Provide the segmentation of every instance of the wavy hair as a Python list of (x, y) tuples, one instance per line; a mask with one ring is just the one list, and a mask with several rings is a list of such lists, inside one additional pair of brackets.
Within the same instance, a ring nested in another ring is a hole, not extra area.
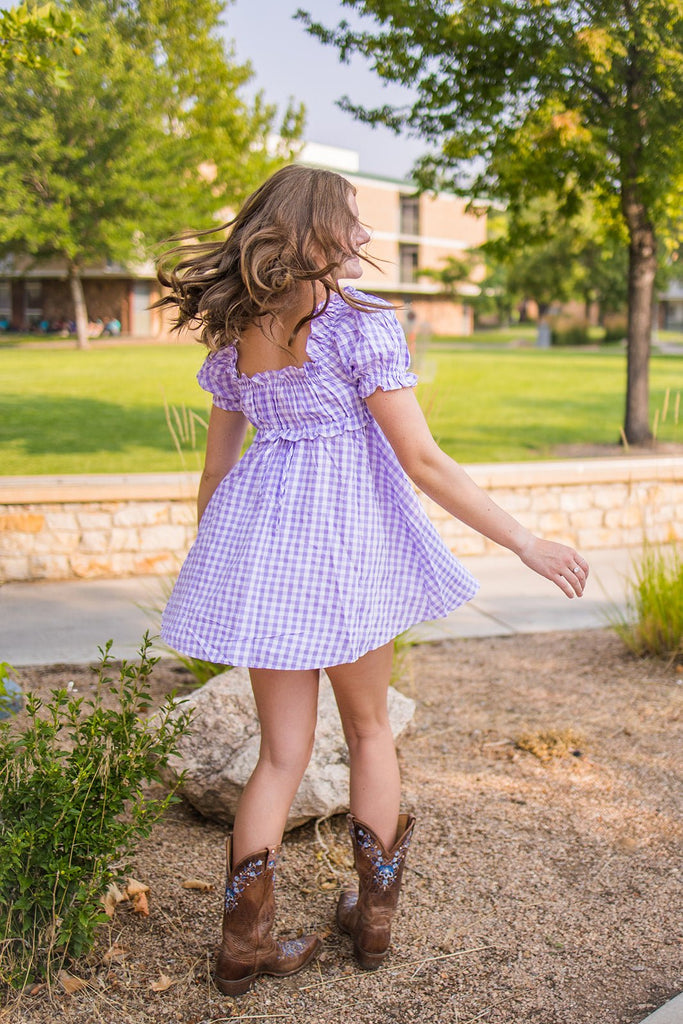
[[(356, 193), (352, 185), (337, 172), (293, 165), (282, 168), (265, 181), (246, 201), (235, 218), (224, 225), (197, 233), (189, 232), (170, 240), (182, 243), (165, 252), (157, 263), (157, 277), (169, 293), (156, 302), (154, 307), (173, 307), (173, 330), (200, 329), (199, 339), (212, 351), (237, 343), (243, 331), (258, 319), (268, 315), (277, 321), (298, 288), (310, 285), (311, 310), (297, 322), (287, 342), (290, 347), (300, 328), (324, 312), (334, 291), (350, 306), (367, 312), (387, 305), (348, 295), (338, 286), (335, 273), (351, 255), (356, 255), (351, 238), (357, 223), (348, 205), (349, 196)], [(220, 231), (228, 231), (223, 241), (201, 241)], [(362, 253), (357, 255), (376, 268), (376, 264)], [(320, 307), (320, 285), (326, 298)]]

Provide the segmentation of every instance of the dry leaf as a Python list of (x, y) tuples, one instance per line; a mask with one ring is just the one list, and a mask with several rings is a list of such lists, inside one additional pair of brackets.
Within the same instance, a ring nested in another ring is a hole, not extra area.
[(105, 912), (109, 918), (114, 917), (116, 906), (128, 898), (114, 883), (111, 883), (101, 901), (104, 907)]
[(128, 898), (126, 894), (120, 890), (116, 884), (112, 882), (109, 885), (107, 889), (107, 895), (111, 895), (117, 904), (124, 901)]
[(147, 897), (145, 892), (137, 892), (132, 898), (134, 912), (144, 916), (149, 916), (149, 907)]
[(101, 902), (108, 917), (112, 918), (114, 916), (116, 907), (116, 899), (108, 892), (103, 896), (101, 898)]
[(202, 880), (193, 878), (182, 881), (182, 888), (190, 890), (195, 890), (205, 892), (213, 891), (214, 887), (212, 883)]
[(128, 952), (124, 947), (117, 943), (114, 943), (104, 955), (103, 960), (104, 963), (110, 963), (114, 961), (123, 961)]
[(67, 994), (71, 995), (87, 987), (88, 983), (84, 980), (71, 975), (67, 971), (63, 970), (58, 973), (58, 979)]
[(155, 982), (150, 982), (150, 988), (156, 992), (164, 992), (176, 983), (176, 979), (173, 979), (161, 972), (160, 973), (159, 980)]
[(140, 893), (144, 894), (150, 891), (150, 887), (147, 885), (133, 878), (130, 878), (127, 883), (126, 888), (126, 895), (131, 898)]

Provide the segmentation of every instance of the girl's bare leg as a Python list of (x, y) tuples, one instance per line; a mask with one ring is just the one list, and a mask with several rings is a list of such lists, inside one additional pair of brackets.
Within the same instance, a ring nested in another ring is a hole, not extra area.
[(326, 668), (334, 690), (350, 755), (350, 810), (353, 815), (368, 825), (389, 850), (395, 842), (400, 802), (400, 780), (397, 757), (387, 709), (387, 695), (393, 659), (393, 643), (389, 643), (365, 655), (354, 663)]
[(280, 843), (291, 804), (301, 781), (312, 752), (317, 714), (319, 672), (315, 670), (305, 671), (290, 671), (251, 669), (250, 674), (261, 730), (261, 739), (259, 760), (243, 792), (237, 808), (233, 830), (232, 861), (235, 866), (245, 857), (268, 846), (273, 847)]

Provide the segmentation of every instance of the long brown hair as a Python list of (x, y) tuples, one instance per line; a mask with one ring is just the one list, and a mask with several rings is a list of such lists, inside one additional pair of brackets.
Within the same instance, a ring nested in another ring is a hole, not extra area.
[[(171, 241), (184, 241), (166, 252), (158, 262), (157, 275), (162, 285), (171, 291), (154, 305), (175, 307), (173, 329), (201, 328), (199, 339), (212, 351), (235, 343), (245, 329), (264, 316), (276, 319), (302, 283), (310, 284), (311, 310), (298, 321), (288, 340), (290, 346), (300, 328), (325, 310), (334, 291), (350, 306), (367, 311), (386, 306), (346, 294), (337, 284), (335, 273), (354, 252), (351, 238), (356, 222), (347, 202), (356, 189), (336, 172), (293, 165), (278, 170), (247, 199), (235, 219), (220, 227), (183, 235)], [(223, 241), (196, 241), (226, 229), (228, 233)], [(325, 291), (325, 302), (319, 307), (320, 285)], [(368, 257), (358, 253), (369, 264), (376, 266)]]

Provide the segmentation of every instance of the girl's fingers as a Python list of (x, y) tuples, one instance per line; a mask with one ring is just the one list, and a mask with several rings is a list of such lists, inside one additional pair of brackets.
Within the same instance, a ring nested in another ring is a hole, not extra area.
[[(572, 560), (573, 564), (566, 569), (562, 575), (564, 579), (573, 592), (567, 596), (573, 597), (574, 593), (578, 596), (582, 596), (585, 586), (588, 574), (588, 565), (584, 559), (574, 553), (576, 557)], [(568, 591), (563, 587), (565, 593)]]

